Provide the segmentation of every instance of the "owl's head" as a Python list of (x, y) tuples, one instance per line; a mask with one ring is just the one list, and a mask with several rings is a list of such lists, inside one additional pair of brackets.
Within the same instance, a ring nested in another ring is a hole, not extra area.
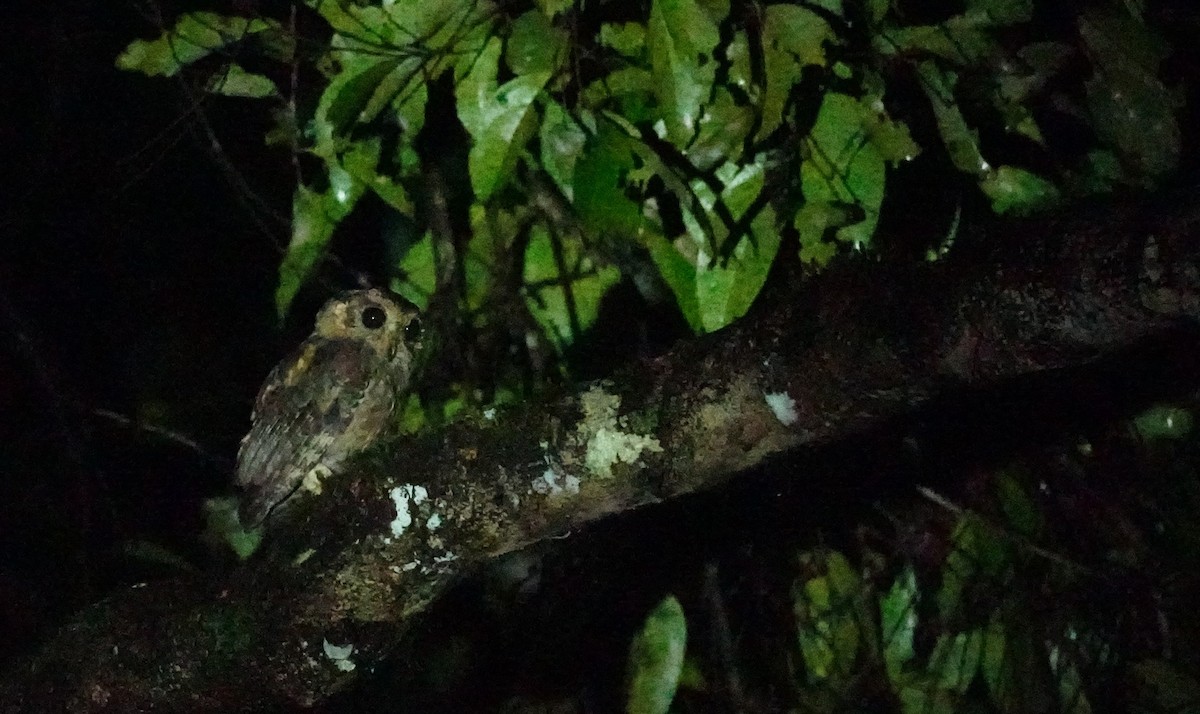
[(421, 339), (421, 323), (417, 308), (398, 296), (379, 289), (346, 291), (328, 301), (317, 315), (314, 334), (327, 339), (349, 339), (372, 348), (387, 361), (398, 362), (407, 369), (419, 347)]

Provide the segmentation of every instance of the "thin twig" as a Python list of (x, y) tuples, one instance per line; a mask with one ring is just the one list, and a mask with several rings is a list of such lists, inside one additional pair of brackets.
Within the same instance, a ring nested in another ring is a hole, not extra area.
[(211, 463), (225, 469), (231, 465), (228, 459), (215, 455), (193, 439), (183, 434), (157, 425), (149, 424), (128, 416), (104, 408), (95, 408), (90, 411), (95, 416), (104, 418), (135, 430), (146, 432), (184, 447), (196, 453)]
[(1001, 525), (991, 521), (980, 514), (957, 505), (945, 497), (924, 486), (916, 486), (918, 493), (923, 497), (942, 508), (960, 517), (969, 513), (977, 518), (980, 523), (1003, 536), (1012, 540), (1031, 552), (1055, 563), (1091, 576), (1098, 575), (1094, 570), (1084, 565), (1068, 559), (1061, 555), (1037, 545), (1027, 537)]
[(703, 592), (708, 602), (716, 656), (719, 661), (730, 706), (735, 713), (745, 711), (745, 697), (740, 674), (738, 670), (732, 631), (727, 608), (721, 591), (718, 568), (715, 563), (709, 563), (704, 566), (703, 579)]

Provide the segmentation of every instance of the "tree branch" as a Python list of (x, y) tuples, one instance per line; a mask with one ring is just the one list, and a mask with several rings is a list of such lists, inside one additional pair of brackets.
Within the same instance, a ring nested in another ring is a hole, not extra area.
[(530, 405), (457, 423), (441, 433), (386, 444), (287, 513), (273, 528), (254, 562), (217, 580), (176, 580), (128, 590), (88, 609), (0, 682), (5, 711), (253, 710), (319, 703), (388, 655), (414, 618), (454, 580), (489, 558), (574, 529), (598, 518), (721, 484), (772, 456), (847, 438), (955, 388), (1081, 363), (1182, 326), (1194, 327), (1200, 312), (1200, 206), (1193, 197), (1094, 209), (1072, 218), (1005, 224), (969, 243), (987, 249), (899, 272), (877, 264), (850, 264), (762, 297), (760, 310), (733, 327), (689, 344), (553, 404)]

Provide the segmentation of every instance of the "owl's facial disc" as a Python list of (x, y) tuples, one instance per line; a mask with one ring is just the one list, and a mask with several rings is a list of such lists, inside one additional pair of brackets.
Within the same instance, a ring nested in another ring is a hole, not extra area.
[(392, 360), (405, 357), (414, 347), (420, 333), (420, 322), (415, 309), (398, 298), (378, 289), (348, 291), (329, 301), (318, 314), (315, 332), (324, 338), (360, 340), (371, 346), (387, 359)]

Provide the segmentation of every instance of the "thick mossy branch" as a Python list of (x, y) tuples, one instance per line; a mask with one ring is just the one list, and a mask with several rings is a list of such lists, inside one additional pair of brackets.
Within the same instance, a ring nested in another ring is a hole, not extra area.
[(718, 485), (775, 454), (846, 438), (950, 389), (1087, 361), (1200, 318), (1200, 214), (1195, 203), (1117, 206), (1040, 224), (1009, 224), (989, 235), (963, 237), (989, 250), (900, 271), (876, 264), (836, 268), (803, 286), (763, 296), (758, 310), (733, 328), (693, 342), (553, 404), (528, 405), (456, 424), (443, 432), (384, 445), (272, 524), (263, 548), (251, 563), (216, 582), (162, 582), (121, 593), (85, 611), (0, 683), (4, 711), (244, 711), (319, 703), (376, 663), (395, 646), (408, 624), (453, 580), (488, 559), (544, 538), (562, 535), (604, 516)]

